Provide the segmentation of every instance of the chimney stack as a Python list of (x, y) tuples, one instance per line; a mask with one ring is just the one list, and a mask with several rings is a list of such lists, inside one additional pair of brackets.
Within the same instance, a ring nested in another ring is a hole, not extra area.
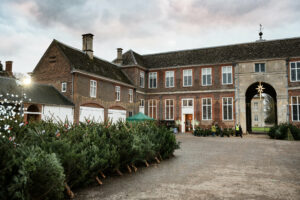
[(14, 62), (10, 61), (6, 61), (6, 67), (5, 71), (11, 74), (12, 74), (12, 63)]
[(122, 58), (123, 54), (122, 56), (122, 50), (124, 49), (120, 48), (117, 48), (117, 58), (116, 63), (120, 65), (122, 65), (123, 61), (123, 56)]
[(89, 59), (93, 59), (93, 34), (89, 33), (87, 34), (83, 34), (82, 37), (83, 37), (82, 40), (83, 38), (82, 43), (83, 41), (82, 45), (83, 43), (82, 50), (91, 58)]

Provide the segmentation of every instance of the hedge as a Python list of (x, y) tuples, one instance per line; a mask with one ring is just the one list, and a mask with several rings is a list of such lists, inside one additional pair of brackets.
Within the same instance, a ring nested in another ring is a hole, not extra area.
[(288, 135), (289, 130), (294, 140), (300, 140), (300, 129), (297, 127), (291, 124), (285, 123), (281, 123), (283, 124), (275, 125), (269, 129), (268, 135), (273, 139), (286, 140), (289, 138)]
[(130, 171), (137, 170), (136, 166), (142, 164), (148, 165), (148, 162), (154, 161), (158, 162), (163, 159), (169, 158), (179, 146), (173, 133), (164, 127), (157, 126), (154, 122), (134, 123), (127, 123), (119, 122), (115, 124), (105, 123), (95, 123), (91, 122), (87, 123), (74, 124), (62, 123), (58, 124), (42, 121), (25, 124), (18, 120), (14, 119), (2, 119), (0, 124), (0, 199), (63, 199), (66, 191), (72, 196), (71, 189), (97, 182), (102, 184), (101, 177), (105, 177), (105, 174), (116, 173), (121, 174), (122, 170)]
[[(222, 129), (219, 127), (217, 127), (216, 130), (216, 136), (224, 137), (225, 136), (229, 137), (234, 135), (234, 130), (231, 128), (226, 128)], [(195, 137), (196, 136), (201, 136), (205, 137), (207, 136), (211, 136), (212, 134), (211, 130), (207, 128), (196, 127), (193, 133)]]

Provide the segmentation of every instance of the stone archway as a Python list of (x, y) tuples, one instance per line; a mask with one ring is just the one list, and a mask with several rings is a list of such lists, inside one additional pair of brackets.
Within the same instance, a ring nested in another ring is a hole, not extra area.
[[(252, 128), (251, 111), (251, 101), (254, 96), (258, 94), (257, 89), (256, 89), (259, 84), (259, 82), (254, 82), (256, 83), (251, 84), (246, 91), (245, 95), (246, 111), (246, 126), (247, 132), (252, 132)], [(277, 94), (274, 88), (270, 84), (263, 82), (261, 82), (261, 83), (265, 89), (264, 88), (263, 93), (265, 93), (269, 95), (273, 98), (274, 102), (275, 114), (275, 124), (278, 124), (277, 107)]]

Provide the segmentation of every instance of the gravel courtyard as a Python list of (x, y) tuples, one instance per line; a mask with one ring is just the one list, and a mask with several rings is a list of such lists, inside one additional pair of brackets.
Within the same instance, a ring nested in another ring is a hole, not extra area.
[(103, 185), (86, 188), (75, 192), (77, 200), (90, 199), (105, 199), (109, 200), (120, 199), (228, 199), (260, 199), (264, 200), (273, 199), (300, 199), (300, 142), (296, 142), (273, 140), (268, 139), (267, 136), (254, 136), (250, 135), (243, 138), (232, 137), (228, 138), (213, 137), (196, 137), (191, 135), (183, 134), (176, 137), (181, 143), (181, 149), (176, 151), (174, 157), (159, 164), (153, 164), (148, 168), (139, 168), (137, 172), (130, 174), (126, 173), (121, 177), (116, 176), (105, 179)]

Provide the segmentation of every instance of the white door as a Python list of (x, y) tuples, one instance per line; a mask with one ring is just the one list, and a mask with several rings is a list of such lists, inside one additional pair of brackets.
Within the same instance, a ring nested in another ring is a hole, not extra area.
[(145, 108), (144, 110), (144, 106), (139, 106), (139, 112), (143, 113), (144, 115)]
[(100, 122), (99, 123), (104, 121), (104, 109), (102, 108), (98, 108), (90, 107), (80, 106), (80, 110), (79, 119), (80, 122), (87, 122), (85, 121), (89, 120), (96, 122)]
[(190, 98), (188, 99), (182, 99), (182, 107), (181, 105), (182, 111), (182, 123), (181, 121), (182, 125), (182, 130), (180, 131), (184, 132), (186, 131), (186, 127), (185, 126), (186, 122), (186, 118), (185, 115), (187, 114), (191, 114), (192, 116), (192, 127), (194, 131), (194, 99)]
[(112, 123), (116, 123), (117, 122), (120, 120), (122, 121), (126, 121), (126, 110), (125, 110), (109, 109), (108, 112), (108, 117), (110, 121), (111, 119)]
[(74, 114), (73, 109), (73, 107), (58, 106), (54, 106), (44, 105), (43, 107), (42, 120), (52, 120), (55, 122), (66, 122), (66, 120), (71, 123), (73, 123)]

